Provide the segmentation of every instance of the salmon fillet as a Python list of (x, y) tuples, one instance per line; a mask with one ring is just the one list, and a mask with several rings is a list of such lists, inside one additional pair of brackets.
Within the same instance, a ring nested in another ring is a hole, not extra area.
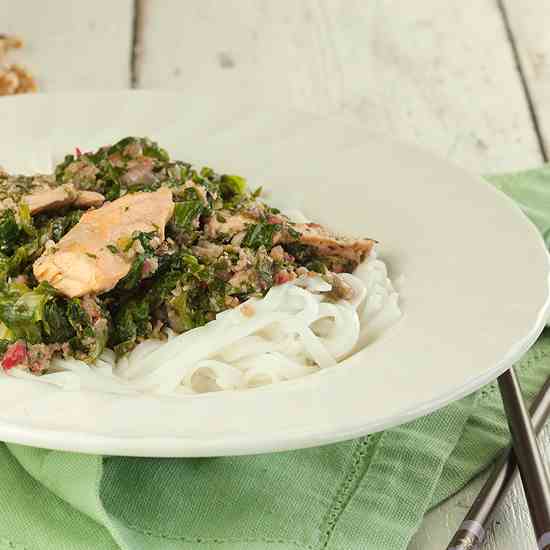
[(44, 211), (59, 208), (70, 205), (84, 208), (101, 206), (106, 199), (99, 192), (76, 190), (72, 184), (66, 184), (59, 187), (53, 188), (46, 188), (38, 190), (22, 199), (29, 207), (31, 215), (37, 214)]
[(129, 194), (95, 210), (84, 213), (78, 224), (69, 231), (57, 244), (51, 253), (44, 253), (33, 265), (34, 274), (39, 281), (46, 281), (67, 297), (78, 297), (91, 293), (97, 294), (110, 290), (129, 272), (132, 262), (132, 255), (112, 250), (112, 246), (122, 239), (128, 239), (136, 232), (157, 232), (164, 241), (164, 228), (173, 213), (174, 207), (171, 189), (162, 188), (155, 192)]
[(294, 229), (300, 233), (299, 242), (315, 248), (320, 255), (332, 256), (336, 256), (348, 259), (358, 263), (362, 262), (368, 255), (376, 242), (371, 239), (352, 239), (334, 235), (321, 225), (314, 223), (307, 223), (305, 224), (295, 224)]
[[(282, 227), (273, 237), (272, 245), (294, 243), (298, 242), (315, 248), (320, 255), (340, 257), (358, 263), (362, 262), (370, 252), (376, 241), (369, 239), (352, 239), (335, 235), (321, 225), (316, 223), (290, 224), (287, 218), (281, 215), (271, 215), (267, 217), (267, 223), (278, 224)], [(230, 214), (220, 211), (223, 221), (218, 220), (218, 216), (211, 216), (205, 227), (206, 235), (211, 238), (216, 238), (222, 235), (228, 238), (246, 230), (249, 226), (257, 223), (259, 217), (254, 217), (252, 213), (248, 211), (242, 213)], [(289, 231), (290, 227), (295, 231)]]

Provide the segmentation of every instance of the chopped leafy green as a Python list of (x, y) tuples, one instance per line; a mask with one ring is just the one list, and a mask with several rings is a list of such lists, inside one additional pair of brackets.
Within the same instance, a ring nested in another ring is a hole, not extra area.
[[(132, 290), (139, 286), (143, 275), (143, 268), (146, 260), (154, 256), (154, 250), (151, 245), (151, 240), (157, 236), (157, 232), (135, 232), (123, 248), (123, 252), (128, 252), (136, 241), (140, 243), (143, 251), (135, 256), (132, 262), (129, 272), (120, 280), (116, 286), (116, 290)], [(107, 245), (112, 253), (117, 253), (118, 249), (111, 245)]]
[(200, 171), (200, 176), (207, 179), (212, 180), (216, 179), (216, 175), (213, 169), (209, 167), (204, 166)]
[(151, 246), (151, 240), (157, 236), (157, 232), (137, 232), (132, 235), (133, 241), (139, 241), (143, 248), (145, 253), (150, 254), (154, 252)]
[(288, 234), (294, 239), (298, 240), (301, 236), (301, 233), (295, 229), (290, 225), (288, 225), (287, 230)]
[(96, 162), (117, 154), (123, 154), (128, 146), (134, 145), (140, 148), (143, 155), (147, 157), (153, 158), (163, 162), (169, 162), (169, 155), (164, 149), (160, 148), (156, 142), (154, 142), (147, 138), (126, 137), (120, 140), (106, 149), (103, 156), (93, 158)]
[(249, 227), (242, 242), (242, 246), (248, 247), (254, 249), (258, 249), (261, 245), (269, 249), (273, 246), (273, 238), (276, 233), (281, 230), (281, 224), (271, 224), (262, 221)]
[(131, 267), (127, 275), (120, 280), (117, 285), (118, 289), (128, 290), (136, 288), (140, 283), (143, 271), (143, 267), (145, 260), (145, 254), (138, 254), (134, 259)]
[(178, 229), (183, 230), (189, 229), (192, 227), (193, 223), (201, 214), (203, 210), (203, 204), (198, 200), (188, 200), (188, 201), (177, 203), (174, 210), (174, 223)]
[(139, 143), (141, 141), (139, 138), (135, 138), (130, 136), (123, 138), (114, 144), (107, 148), (106, 153), (108, 157), (117, 153), (121, 153), (127, 146), (135, 143)]
[(84, 309), (79, 298), (74, 298), (67, 301), (67, 307), (66, 311), (67, 319), (69, 323), (75, 331), (77, 336), (88, 338), (93, 337), (94, 333), (91, 320), (88, 314)]
[(176, 287), (178, 283), (182, 278), (184, 273), (184, 266), (181, 254), (175, 254), (168, 257), (156, 273), (152, 284), (148, 289), (146, 296), (147, 301), (154, 307), (158, 307), (172, 292)]
[(121, 193), (121, 187), (120, 183), (116, 182), (113, 182), (110, 186), (105, 189), (105, 197), (107, 201), (111, 201), (115, 200), (120, 197)]
[(176, 164), (179, 168), (179, 178), (181, 182), (185, 182), (186, 181), (188, 177), (190, 172), (191, 166), (190, 164), (177, 161)]
[(207, 283), (206, 287), (200, 284), (196, 284), (190, 285), (187, 291), (187, 300), (188, 314), (192, 322), (193, 326), (201, 326), (214, 317), (216, 313), (224, 309), (224, 302), (226, 294), (225, 284), (223, 281), (212, 279)]
[(65, 172), (69, 165), (75, 161), (75, 155), (69, 154), (64, 157), (64, 161), (57, 165), (54, 172), (55, 178), (58, 182), (62, 182), (66, 180), (66, 176)]
[(189, 274), (198, 279), (204, 281), (210, 277), (210, 273), (208, 267), (200, 263), (198, 259), (194, 256), (190, 254), (184, 254), (182, 257), (183, 264), (187, 270)]
[(13, 275), (17, 274), (19, 272), (28, 264), (35, 259), (43, 248), (39, 240), (38, 239), (34, 239), (26, 244), (18, 247), (14, 254), (8, 259), (7, 264), (8, 272)]
[(69, 323), (76, 334), (69, 341), (72, 350), (76, 357), (88, 361), (94, 361), (101, 353), (105, 347), (108, 339), (109, 326), (108, 319), (102, 316), (99, 320), (93, 321), (82, 305), (82, 301), (78, 298), (67, 300), (66, 316)]
[(6, 339), (0, 339), (0, 355), (4, 354), (7, 350), (8, 347), (11, 343), (11, 341)]
[(199, 193), (195, 187), (189, 187), (184, 190), (182, 199), (184, 200), (182, 201), (193, 201), (200, 200), (200, 196)]
[(114, 254), (118, 254), (119, 252), (118, 248), (115, 245), (109, 244), (105, 246), (108, 250)]
[(19, 206), (19, 210), (18, 215), (21, 229), (30, 237), (34, 237), (36, 234), (36, 230), (34, 226), (29, 207), (25, 202), (21, 202)]
[(194, 328), (193, 316), (189, 310), (188, 303), (188, 293), (181, 290), (180, 294), (171, 299), (169, 303), (173, 313), (172, 317), (174, 328), (178, 332), (182, 332)]
[(13, 333), (4, 323), (0, 322), (0, 339), (4, 339), (9, 341), (13, 341), (14, 337)]
[(222, 175), (220, 183), (220, 190), (223, 198), (227, 199), (244, 194), (247, 188), (247, 182), (243, 177), (235, 175)]
[(66, 342), (72, 339), (76, 333), (68, 319), (66, 303), (62, 298), (47, 301), (44, 308), (43, 324), (44, 334), (45, 343)]
[(122, 354), (128, 351), (134, 347), (137, 338), (141, 336), (145, 336), (150, 328), (150, 315), (149, 306), (146, 300), (141, 301), (133, 300), (123, 305), (116, 314), (114, 319), (113, 330), (108, 344), (112, 345), (118, 354)]
[(260, 247), (256, 259), (256, 263), (255, 265), (260, 285), (263, 288), (270, 288), (273, 284), (273, 261), (268, 254), (265, 247)]
[(44, 309), (46, 302), (52, 297), (47, 294), (36, 290), (32, 291), (23, 292), (18, 288), (12, 285), (7, 285), (0, 294), (0, 319), (5, 326), (10, 330), (13, 335), (14, 339), (22, 339), (30, 343), (41, 343), (41, 322), (44, 316)]
[(164, 162), (168, 162), (170, 159), (169, 155), (165, 149), (161, 148), (154, 142), (150, 142), (143, 145), (143, 153), (144, 155), (158, 160)]
[(71, 212), (64, 216), (60, 216), (52, 219), (50, 222), (48, 230), (51, 238), (54, 242), (58, 242), (68, 231), (78, 223), (83, 211), (77, 210)]
[(5, 209), (0, 216), (0, 253), (11, 255), (17, 246), (21, 231), (20, 227), (17, 223), (14, 212), (10, 209)]
[(45, 281), (38, 283), (38, 285), (33, 290), (33, 291), (38, 293), (49, 297), (53, 297), (57, 296), (58, 292), (51, 284)]
[(120, 178), (123, 173), (123, 169), (116, 167), (109, 163), (106, 163), (104, 170), (103, 179), (105, 182), (105, 195), (106, 199), (110, 201), (115, 200), (120, 197), (121, 193), (121, 185)]

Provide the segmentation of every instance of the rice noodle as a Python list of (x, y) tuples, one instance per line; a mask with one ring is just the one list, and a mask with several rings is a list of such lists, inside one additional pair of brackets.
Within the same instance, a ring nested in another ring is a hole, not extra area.
[(74, 359), (54, 359), (50, 373), (38, 377), (15, 367), (7, 375), (53, 385), (66, 390), (88, 389), (122, 394), (137, 392), (172, 393), (181, 395), (251, 388), (306, 376), (323, 369), (332, 367), (355, 350), (359, 342), (371, 342), (400, 318), (399, 297), (388, 276), (386, 266), (373, 251), (364, 263), (359, 266), (353, 275), (345, 273), (338, 276), (354, 291), (349, 300), (326, 301), (331, 285), (318, 276), (306, 276), (270, 289), (263, 299), (251, 298), (239, 307), (219, 313), (215, 320), (180, 335), (166, 330), (167, 340), (146, 340), (125, 356), (117, 360), (113, 350), (105, 349), (93, 366)]

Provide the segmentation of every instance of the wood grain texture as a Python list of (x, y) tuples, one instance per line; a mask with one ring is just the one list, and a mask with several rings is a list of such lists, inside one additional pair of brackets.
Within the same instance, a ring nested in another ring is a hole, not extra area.
[(503, 9), (507, 17), (519, 59), (521, 69), (527, 88), (532, 99), (533, 110), (538, 125), (543, 146), (546, 154), (546, 158), (550, 158), (550, 33), (548, 32), (550, 23), (550, 3), (545, 0), (501, 0)]
[(53, 2), (37, 2), (32, 0), (0, 1), (0, 32), (18, 34), (25, 42), (25, 49), (9, 57), (28, 67), (37, 79), (41, 91), (122, 89), (129, 87), (132, 34), (133, 1), (129, 0), (95, 0), (91, 2), (60, 0)]
[(266, 102), (280, 104), (320, 114), (341, 110), (372, 128), (424, 146), (477, 171), (507, 170), (536, 165), (542, 158), (499, 9), (494, 0), (458, 3), (440, 0), (367, 2), (360, 0), (242, 0), (236, 2), (157, 0), (141, 0), (142, 25), (137, 66), (137, 84), (141, 87), (159, 87), (219, 95), (221, 105), (227, 97), (236, 97), (251, 105)]

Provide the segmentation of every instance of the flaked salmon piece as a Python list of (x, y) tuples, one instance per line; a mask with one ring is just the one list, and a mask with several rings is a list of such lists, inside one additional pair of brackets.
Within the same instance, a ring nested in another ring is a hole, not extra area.
[[(300, 243), (315, 248), (321, 256), (333, 256), (347, 259), (357, 263), (362, 262), (369, 253), (376, 241), (369, 239), (353, 239), (337, 236), (329, 231), (321, 225), (313, 223), (297, 224), (291, 224), (285, 215), (270, 215), (266, 217), (267, 223), (280, 225), (280, 230), (274, 234), (272, 244)], [(223, 235), (229, 238), (240, 235), (244, 237), (244, 233), (249, 226), (257, 223), (261, 216), (261, 212), (256, 215), (253, 211), (249, 210), (244, 212), (234, 214), (222, 211), (210, 217), (205, 226), (206, 235), (211, 238), (216, 238)], [(241, 244), (237, 243), (233, 239), (232, 244)]]
[(29, 207), (31, 215), (37, 214), (47, 210), (57, 209), (65, 206), (72, 205), (85, 208), (101, 206), (105, 200), (104, 196), (97, 192), (77, 190), (72, 184), (67, 184), (53, 188), (45, 188), (37, 190), (31, 194), (21, 198)]
[(352, 261), (358, 263), (362, 262), (368, 255), (377, 241), (370, 239), (352, 239), (335, 235), (321, 225), (314, 223), (308, 223), (304, 224), (294, 224), (292, 228), (301, 235), (295, 237), (294, 232), (290, 233), (284, 229), (274, 236), (273, 243), (275, 244), (279, 243), (298, 242), (302, 244), (310, 246), (316, 249), (319, 255), (324, 256), (334, 256), (344, 258)]
[(98, 207), (102, 205), (105, 201), (105, 197), (101, 194), (97, 192), (91, 191), (83, 190), (77, 192), (77, 196), (74, 205), (81, 208), (85, 208)]
[(154, 162), (152, 158), (144, 157), (139, 159), (135, 159), (128, 162), (127, 166), (127, 170), (121, 178), (121, 181), (130, 187), (132, 186), (152, 184), (156, 181), (156, 177), (154, 173), (153, 174)]
[(97, 209), (84, 213), (80, 220), (57, 244), (52, 253), (43, 255), (34, 263), (33, 270), (37, 280), (47, 282), (68, 297), (79, 297), (90, 293), (97, 294), (110, 290), (128, 273), (132, 262), (132, 253), (125, 254), (112, 248), (121, 240), (128, 239), (136, 232), (156, 232), (163, 241), (165, 225), (173, 213), (174, 207), (171, 189), (162, 188), (155, 192), (129, 194)]

